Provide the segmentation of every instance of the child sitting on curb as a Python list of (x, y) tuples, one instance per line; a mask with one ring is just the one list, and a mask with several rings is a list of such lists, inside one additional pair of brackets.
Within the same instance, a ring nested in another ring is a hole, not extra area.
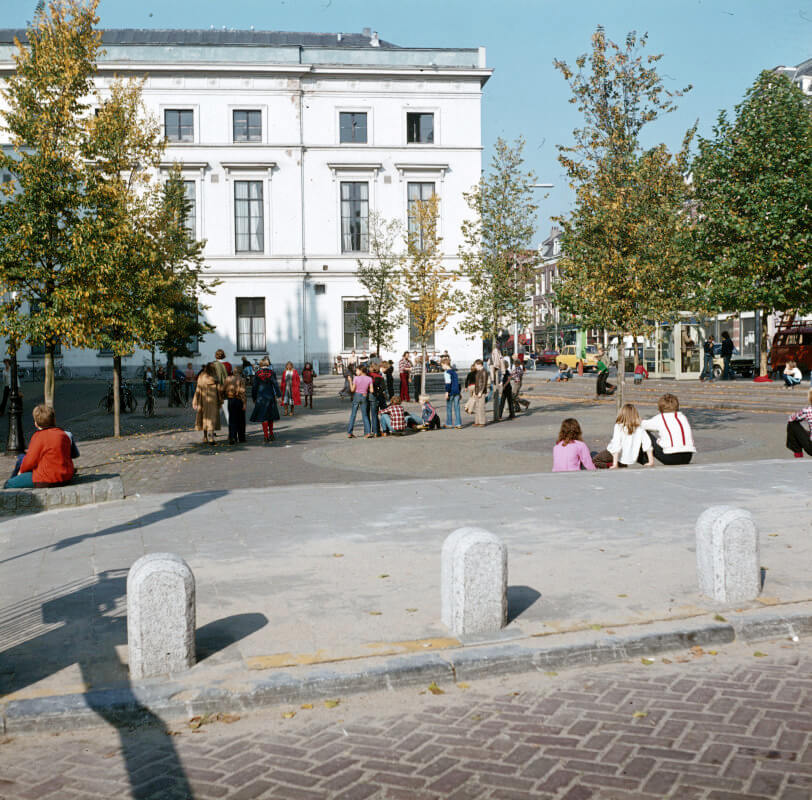
[(40, 488), (68, 484), (75, 474), (72, 458), (73, 441), (67, 432), (56, 426), (54, 408), (45, 404), (38, 404), (33, 410), (33, 420), (37, 430), (30, 439), (28, 448), (19, 468), (19, 472), (5, 483), (4, 488)]
[(430, 402), (428, 395), (421, 395), (419, 399), (422, 406), (421, 413), (423, 424), (426, 430), (440, 429), (441, 425), (440, 418), (435, 409)]
[(577, 420), (573, 418), (567, 418), (562, 422), (558, 436), (557, 442), (553, 449), (553, 472), (592, 470), (596, 469), (591, 457), (589, 450), (581, 438), (582, 434), (581, 428)]

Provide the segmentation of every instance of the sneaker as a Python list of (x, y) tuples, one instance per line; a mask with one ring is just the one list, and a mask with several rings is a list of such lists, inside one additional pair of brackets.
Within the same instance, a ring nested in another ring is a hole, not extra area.
[(803, 458), (803, 454), (804, 455), (802, 451), (798, 451), (800, 452), (795, 452), (794, 455), (795, 458)]

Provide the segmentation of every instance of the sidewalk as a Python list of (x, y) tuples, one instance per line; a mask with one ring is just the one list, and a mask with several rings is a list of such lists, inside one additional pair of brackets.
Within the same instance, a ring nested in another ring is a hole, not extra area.
[[(693, 624), (712, 625), (717, 608), (696, 593), (694, 522), (704, 507), (721, 503), (741, 505), (753, 512), (761, 532), (761, 561), (767, 574), (761, 600), (735, 610), (762, 609), (780, 617), (809, 607), (797, 605), (812, 600), (811, 464), (807, 459), (601, 473), (523, 475), (515, 477), (394, 481), (148, 496), (69, 511), (52, 512), (0, 523), (0, 691), (2, 702), (76, 694), (103, 687), (128, 687), (124, 588), (127, 568), (145, 552), (172, 551), (186, 559), (196, 575), (199, 664), (183, 680), (183, 685), (241, 687), (256, 679), (281, 680), (288, 667), (349, 663), (374, 657), (456, 652), (462, 647), (439, 622), (440, 548), (445, 537), (460, 525), (480, 525), (504, 537), (509, 549), (510, 625), (495, 642), (509, 648), (519, 640), (537, 646), (574, 635), (580, 643), (617, 636), (644, 624), (649, 635)], [(384, 687), (387, 668), (379, 668), (375, 679)]]

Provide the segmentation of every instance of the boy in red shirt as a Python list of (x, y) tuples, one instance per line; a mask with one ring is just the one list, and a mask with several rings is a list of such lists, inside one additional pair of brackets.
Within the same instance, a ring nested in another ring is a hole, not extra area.
[(33, 409), (33, 419), (37, 430), (31, 438), (26, 454), (21, 464), (19, 473), (6, 482), (4, 488), (40, 488), (67, 484), (75, 474), (71, 456), (71, 439), (65, 431), (55, 426), (55, 413), (53, 407), (40, 403)]

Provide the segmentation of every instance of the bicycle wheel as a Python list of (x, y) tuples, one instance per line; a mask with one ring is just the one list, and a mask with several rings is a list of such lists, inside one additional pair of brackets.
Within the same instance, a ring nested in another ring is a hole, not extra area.
[(129, 413), (134, 412), (137, 408), (137, 402), (132, 392), (127, 391), (126, 401), (126, 407)]
[(150, 417), (154, 416), (154, 399), (149, 395), (144, 402), (143, 413), (145, 417)]

